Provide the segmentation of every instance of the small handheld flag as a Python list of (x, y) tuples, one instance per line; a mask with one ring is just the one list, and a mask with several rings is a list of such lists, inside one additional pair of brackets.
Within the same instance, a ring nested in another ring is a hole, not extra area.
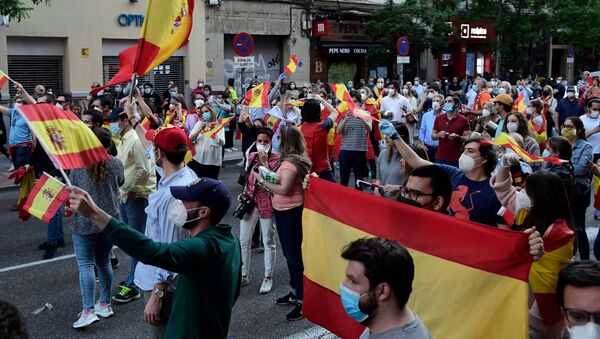
[(283, 120), (275, 116), (268, 114), (267, 113), (264, 117), (264, 119), (267, 125), (267, 127), (271, 128), (273, 131), (277, 131), (278, 128), (282, 121)]
[(229, 124), (234, 117), (230, 117), (228, 118), (224, 118), (217, 121), (209, 125), (209, 128), (205, 131), (202, 132), (202, 135), (209, 138), (214, 138), (220, 130), (224, 128), (227, 124)]
[(52, 218), (63, 203), (68, 200), (69, 195), (63, 183), (56, 179), (46, 173), (44, 173), (33, 188), (23, 208), (25, 211), (47, 223), (49, 223)]
[(288, 64), (285, 66), (284, 71), (287, 76), (288, 76), (296, 72), (298, 64), (298, 61), (295, 54), (291, 56), (291, 57)]
[(270, 82), (266, 81), (251, 89), (246, 92), (246, 96), (244, 101), (244, 105), (254, 108), (270, 108), (270, 106), (268, 98), (270, 86)]
[(6, 83), (10, 80), (11, 80), (9, 76), (1, 70), (0, 71), (0, 89), (2, 89)]
[(499, 136), (494, 139), (492, 143), (496, 145), (502, 146), (508, 148), (512, 150), (520, 156), (524, 161), (528, 163), (535, 162), (548, 162), (560, 165), (563, 163), (559, 158), (553, 157), (540, 157), (532, 155), (527, 152), (522, 148), (518, 144), (512, 137), (505, 133), (501, 133)]

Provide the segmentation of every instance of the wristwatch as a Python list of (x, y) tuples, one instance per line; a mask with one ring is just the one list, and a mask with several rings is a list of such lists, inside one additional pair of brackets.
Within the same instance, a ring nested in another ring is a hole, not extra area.
[(163, 299), (162, 298), (164, 295), (164, 291), (158, 288), (155, 288), (152, 292), (152, 294), (156, 295), (159, 299)]

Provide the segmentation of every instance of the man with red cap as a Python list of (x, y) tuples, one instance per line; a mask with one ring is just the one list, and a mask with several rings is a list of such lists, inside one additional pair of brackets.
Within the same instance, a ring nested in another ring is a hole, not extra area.
[[(161, 267), (179, 273), (178, 285), (166, 334), (167, 338), (226, 338), (231, 318), (232, 308), (239, 295), (239, 287), (241, 276), (241, 251), (238, 238), (232, 233), (231, 225), (219, 224), (231, 206), (231, 197), (227, 187), (221, 182), (207, 177), (186, 182), (187, 186), (172, 186), (167, 190), (172, 197), (168, 213), (169, 222), (185, 230), (189, 230), (191, 237), (171, 243), (154, 242), (97, 207), (88, 193), (76, 187), (69, 186), (71, 208), (96, 224), (113, 243), (141, 262)], [(159, 289), (153, 293), (159, 301), (164, 297), (165, 291)]]

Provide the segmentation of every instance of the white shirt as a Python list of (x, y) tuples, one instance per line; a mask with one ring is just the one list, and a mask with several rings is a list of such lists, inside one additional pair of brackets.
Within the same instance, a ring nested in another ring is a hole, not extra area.
[[(212, 165), (222, 167), (222, 148), (225, 144), (225, 132), (223, 127), (214, 138), (205, 137), (200, 132), (195, 141), (195, 147), (196, 153), (193, 158), (194, 160), (203, 165)], [(202, 126), (202, 122), (200, 119), (194, 126), (190, 134), (200, 130)]]
[[(580, 118), (583, 123), (586, 133), (598, 126), (600, 123), (600, 117), (595, 119), (591, 118), (588, 114), (580, 116)], [(592, 146), (594, 154), (600, 154), (600, 132), (594, 134), (590, 136), (587, 140)]]
[(393, 117), (392, 121), (396, 121), (400, 122), (405, 123), (404, 114), (413, 112), (412, 106), (408, 100), (402, 95), (398, 95), (397, 94), (395, 98), (388, 95), (382, 99), (380, 111), (384, 112), (389, 110), (393, 113)]

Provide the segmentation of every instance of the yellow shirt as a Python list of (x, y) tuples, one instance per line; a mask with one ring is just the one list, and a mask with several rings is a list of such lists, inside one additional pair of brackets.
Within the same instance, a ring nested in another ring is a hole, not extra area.
[(145, 150), (135, 131), (131, 129), (123, 135), (118, 150), (117, 158), (123, 163), (125, 181), (119, 190), (120, 200), (122, 203), (126, 203), (128, 199), (128, 194), (131, 192), (135, 193), (138, 198), (147, 198), (155, 190), (156, 184), (156, 177), (154, 169), (147, 158)]

